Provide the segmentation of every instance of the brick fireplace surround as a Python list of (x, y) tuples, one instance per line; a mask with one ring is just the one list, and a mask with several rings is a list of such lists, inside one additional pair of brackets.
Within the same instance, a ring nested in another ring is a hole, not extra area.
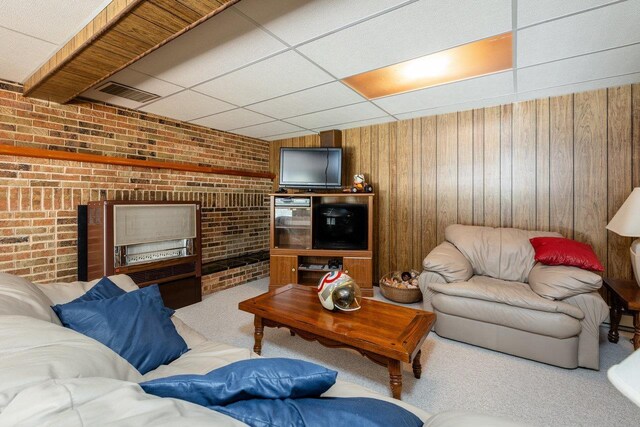
[[(35, 282), (59, 282), (76, 280), (77, 258), (77, 205), (96, 200), (196, 200), (202, 203), (203, 264), (213, 263), (268, 249), (269, 217), (267, 194), (273, 187), (270, 179), (140, 167), (0, 155), (0, 271), (17, 274)], [(63, 151), (114, 157), (190, 164), (219, 168), (265, 172), (269, 171), (269, 147), (267, 142), (101, 103), (78, 101), (63, 105), (23, 98), (21, 85), (0, 81), (0, 145)], [(247, 265), (235, 266), (203, 276), (203, 294), (269, 275), (268, 259)]]

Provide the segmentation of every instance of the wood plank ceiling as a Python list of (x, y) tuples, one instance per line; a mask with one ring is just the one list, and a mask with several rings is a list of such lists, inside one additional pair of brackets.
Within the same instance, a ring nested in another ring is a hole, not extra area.
[(76, 96), (182, 34), (200, 24), (234, 4), (240, 0), (114, 0), (41, 67), (26, 80), (23, 95), (61, 103), (68, 102)]

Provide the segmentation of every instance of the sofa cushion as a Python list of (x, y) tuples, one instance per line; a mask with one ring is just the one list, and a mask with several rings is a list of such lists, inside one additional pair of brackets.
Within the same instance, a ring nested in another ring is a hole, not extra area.
[(437, 273), (441, 276), (448, 282), (467, 281), (473, 274), (473, 268), (465, 256), (452, 244), (448, 242), (443, 242), (431, 251), (423, 261), (423, 267), (425, 271), (430, 272)]
[(475, 226), (471, 226), (455, 224), (447, 227), (445, 231), (445, 239), (453, 244), (470, 262), (476, 275), (486, 276), (511, 281), (526, 282), (530, 271), (535, 263), (533, 249), (528, 239), (541, 236), (562, 237), (559, 233), (538, 231), (529, 231), (511, 228), (498, 228)]
[(30, 386), (52, 378), (103, 377), (138, 382), (143, 378), (127, 361), (102, 344), (81, 334), (46, 321), (24, 316), (2, 315), (0, 321), (0, 412), (17, 393)]
[(598, 275), (592, 272), (579, 268), (560, 265), (545, 265), (537, 262), (529, 274), (529, 284), (532, 290), (542, 297), (549, 299), (556, 299), (561, 300), (579, 294), (592, 292), (598, 290), (602, 284), (602, 278)]
[(187, 351), (187, 346), (176, 330), (165, 309), (157, 286), (153, 285), (114, 298), (90, 301), (73, 302), (53, 307), (63, 324), (65, 326), (98, 340), (125, 358), (143, 374), (163, 364), (169, 363)]
[(526, 309), (502, 303), (470, 298), (464, 298), (438, 293), (432, 298), (432, 305), (438, 316), (446, 314), (489, 324), (504, 326), (510, 328), (559, 339), (563, 339), (578, 336), (581, 330), (580, 320), (562, 313)]
[[(78, 281), (66, 283), (35, 284), (51, 301), (52, 305), (67, 303), (82, 296), (97, 284), (102, 279), (96, 279), (88, 282)], [(126, 292), (130, 292), (139, 288), (128, 275), (121, 274), (108, 277), (113, 283)]]
[(52, 303), (47, 296), (35, 285), (26, 279), (6, 273), (0, 272), (0, 315), (20, 315), (27, 316), (60, 325), (60, 321), (50, 307)]
[(478, 276), (474, 276), (470, 281), (447, 284), (430, 284), (429, 288), (435, 292), (457, 297), (461, 297), (499, 303), (526, 309), (555, 313), (562, 313), (580, 320), (584, 317), (584, 314), (575, 306), (558, 301), (554, 301), (542, 298), (531, 290), (527, 284), (516, 282), (510, 282), (487, 277)]

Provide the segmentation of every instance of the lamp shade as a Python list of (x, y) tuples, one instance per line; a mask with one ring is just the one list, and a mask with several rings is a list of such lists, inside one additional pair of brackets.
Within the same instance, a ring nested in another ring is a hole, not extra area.
[(629, 196), (605, 228), (619, 235), (629, 237), (640, 237), (640, 187), (636, 187)]

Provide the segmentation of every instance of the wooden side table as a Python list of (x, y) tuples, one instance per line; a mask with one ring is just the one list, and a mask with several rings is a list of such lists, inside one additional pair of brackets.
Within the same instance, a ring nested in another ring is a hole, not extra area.
[(603, 281), (605, 287), (610, 290), (612, 298), (611, 300), (610, 319), (611, 324), (608, 336), (608, 340), (613, 343), (617, 343), (619, 339), (619, 334), (618, 330), (620, 319), (622, 314), (628, 314), (633, 316), (634, 334), (632, 341), (635, 351), (640, 347), (640, 286), (634, 281), (609, 278), (604, 278)]

